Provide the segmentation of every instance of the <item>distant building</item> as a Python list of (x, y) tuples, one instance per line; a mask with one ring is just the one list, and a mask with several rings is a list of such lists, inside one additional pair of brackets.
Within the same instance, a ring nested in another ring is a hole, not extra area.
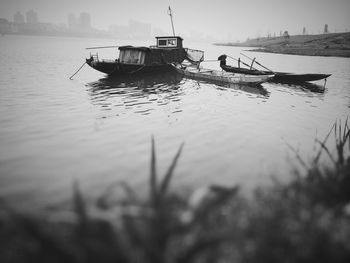
[(11, 24), (7, 19), (1, 18), (0, 19), (0, 34), (3, 34), (11, 32)]
[(120, 39), (128, 39), (130, 38), (130, 34), (128, 26), (115, 25), (111, 25), (109, 28), (109, 32), (114, 36), (115, 36)]
[(7, 19), (1, 18), (0, 19), (0, 24), (8, 24), (9, 22)]
[(131, 35), (132, 38), (145, 39), (150, 38), (151, 36), (151, 24), (147, 24), (137, 21), (133, 20), (129, 20), (128, 25)]
[(328, 24), (325, 24), (324, 29), (324, 34), (325, 34), (329, 33), (328, 28)]
[(78, 24), (76, 16), (73, 14), (69, 14), (68, 17), (68, 26), (69, 28), (74, 30), (78, 28)]
[(288, 31), (284, 31), (283, 36), (283, 37), (288, 39), (290, 37)]
[(17, 24), (24, 24), (24, 16), (18, 11), (14, 14), (13, 19), (14, 23)]
[(37, 24), (38, 22), (38, 16), (36, 12), (32, 10), (30, 10), (26, 12), (26, 23), (31, 24)]
[(90, 30), (91, 28), (91, 18), (90, 14), (83, 12), (81, 14), (80, 12), (79, 23), (80, 29), (85, 30)]
[(304, 26), (302, 34), (305, 35), (306, 35), (306, 28)]
[[(148, 24), (144, 23), (134, 20), (129, 20), (128, 24), (127, 26), (119, 25), (111, 25), (109, 28), (109, 32), (114, 36), (120, 39), (147, 39), (151, 38), (152, 34), (152, 29), (151, 24)], [(164, 31), (163, 33), (158, 35), (165, 35)]]

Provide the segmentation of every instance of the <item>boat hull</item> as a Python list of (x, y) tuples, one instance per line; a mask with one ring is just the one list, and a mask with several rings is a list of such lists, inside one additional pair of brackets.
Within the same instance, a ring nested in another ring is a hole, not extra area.
[[(279, 82), (294, 83), (298, 83), (321, 80), (327, 78), (332, 75), (330, 74), (299, 74), (280, 72), (273, 72), (276, 75), (268, 81), (273, 82)], [(227, 72), (229, 72), (242, 74), (257, 75), (267, 75), (272, 73), (272, 72), (266, 71), (253, 70), (225, 65), (221, 68)]]
[(327, 79), (332, 74), (299, 74), (287, 73), (277, 72), (273, 79), (270, 81), (276, 82), (297, 83), (308, 82), (312, 81), (316, 81), (324, 79)]
[(220, 82), (237, 84), (252, 85), (258, 85), (269, 80), (274, 75), (252, 75), (234, 74), (223, 71), (214, 70), (199, 68), (192, 66), (177, 64), (178, 65), (173, 65), (175, 70), (179, 73), (187, 77), (195, 79), (199, 79), (212, 81), (216, 81)]
[(173, 70), (173, 67), (169, 64), (155, 64), (151, 65), (137, 64), (132, 64), (120, 63), (117, 61), (95, 61), (92, 59), (86, 59), (86, 63), (91, 67), (96, 70), (109, 75), (112, 76), (121, 76), (134, 74), (138, 74), (156, 72), (169, 71)]

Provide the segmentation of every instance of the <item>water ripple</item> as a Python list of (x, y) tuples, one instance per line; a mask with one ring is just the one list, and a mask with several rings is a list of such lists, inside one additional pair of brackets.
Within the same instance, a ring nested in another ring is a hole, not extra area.
[(103, 78), (95, 82), (88, 83), (87, 85), (89, 93), (91, 97), (92, 104), (99, 107), (102, 110), (114, 110), (121, 107), (125, 109), (131, 110), (135, 113), (144, 115), (149, 114), (158, 106), (166, 105), (170, 102), (179, 102), (184, 93), (181, 89), (180, 82), (183, 78), (178, 75), (170, 73), (166, 73), (161, 75), (152, 75), (116, 77), (111, 77)]
[[(200, 81), (184, 78), (180, 75), (169, 72), (157, 75), (128, 76), (122, 77), (107, 77), (87, 84), (88, 90), (92, 104), (96, 106), (102, 111), (109, 111), (114, 110), (119, 112), (121, 108), (141, 115), (149, 114), (157, 108), (166, 106), (170, 103), (180, 103), (185, 94), (190, 95), (197, 90), (206, 86), (210, 86), (215, 90), (219, 91), (218, 95), (222, 96), (221, 92), (233, 92), (235, 97), (244, 94), (252, 99), (258, 98), (269, 99), (270, 93), (261, 85), (255, 87), (235, 84), (228, 84), (220, 82), (214, 82)], [(183, 111), (176, 108), (169, 111), (172, 113), (178, 113)]]

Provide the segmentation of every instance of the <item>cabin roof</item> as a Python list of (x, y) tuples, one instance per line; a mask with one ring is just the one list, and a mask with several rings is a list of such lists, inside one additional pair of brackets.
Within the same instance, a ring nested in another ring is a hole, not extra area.
[(143, 46), (137, 47), (129, 45), (125, 45), (127, 46), (121, 46), (120, 45), (119, 50), (125, 50), (127, 49), (138, 50), (146, 51), (151, 50), (147, 47), (145, 47)]
[(159, 36), (154, 38), (157, 38), (155, 39), (164, 38), (177, 38), (183, 40), (183, 38), (179, 36)]

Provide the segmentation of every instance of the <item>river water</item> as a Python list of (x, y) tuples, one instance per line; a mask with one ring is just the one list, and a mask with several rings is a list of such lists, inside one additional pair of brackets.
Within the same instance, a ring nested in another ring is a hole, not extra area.
[[(298, 165), (293, 148), (305, 161), (315, 156), (315, 137), (323, 140), (336, 120), (344, 120), (350, 114), (350, 58), (298, 56), (245, 52), (273, 70), (301, 73), (330, 73), (324, 92), (306, 87), (267, 83), (258, 88), (232, 85), (228, 86), (188, 79), (170, 74), (141, 78), (112, 79), (86, 66), (72, 80), (68, 80), (89, 55), (85, 47), (123, 44), (152, 45), (154, 42), (111, 41), (113, 40), (20, 36), (6, 36), (0, 36), (0, 196), (12, 199), (18, 203), (35, 202), (58, 202), (70, 197), (73, 181), (78, 180), (84, 190), (92, 194), (98, 193), (113, 183), (123, 181), (141, 190), (147, 189), (150, 164), (151, 136), (156, 140), (158, 175), (164, 174), (181, 144), (185, 144), (175, 172), (174, 187), (199, 187), (214, 183), (228, 186), (238, 184), (248, 189), (271, 182), (271, 176), (284, 181)], [(239, 58), (242, 48), (217, 46), (199, 43), (188, 43), (184, 40), (184, 46), (204, 50), (206, 60), (213, 60), (223, 53)], [(100, 57), (110, 58), (118, 56), (115, 50), (105, 49), (99, 51)], [(219, 70), (219, 62), (204, 62), (203, 66)], [(324, 81), (315, 83), (323, 87)], [(329, 139), (330, 149), (334, 146)]]

